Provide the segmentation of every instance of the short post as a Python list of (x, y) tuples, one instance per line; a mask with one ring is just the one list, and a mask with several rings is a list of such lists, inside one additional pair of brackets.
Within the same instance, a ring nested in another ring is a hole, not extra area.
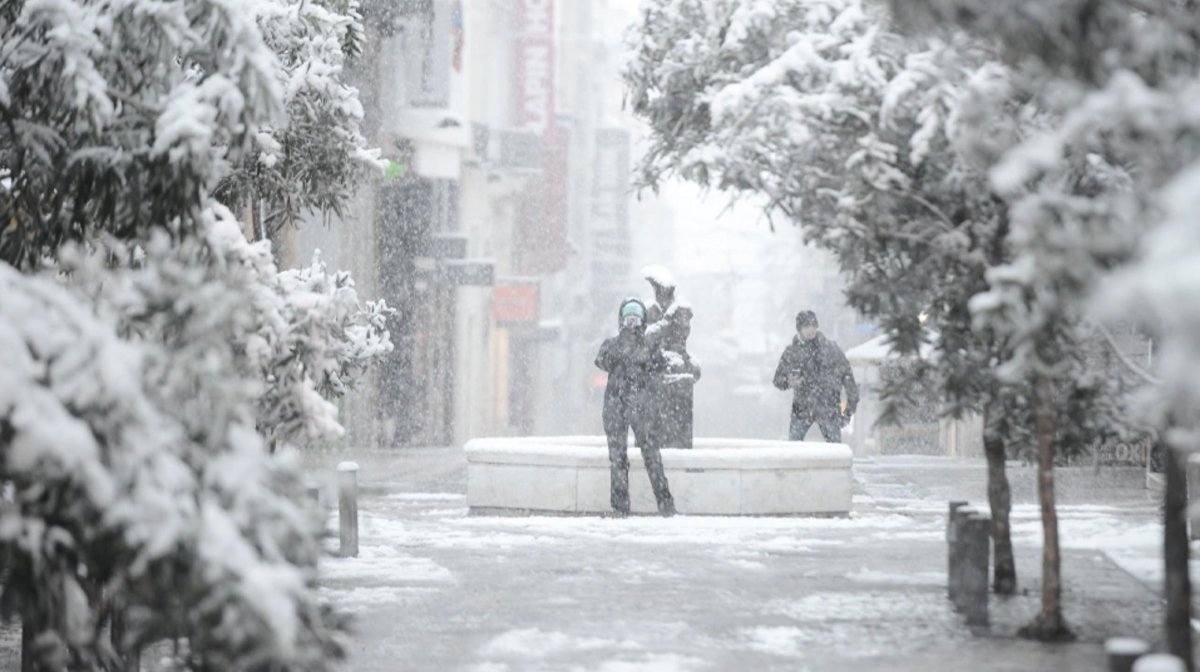
[(338, 465), (339, 519), (340, 553), (341, 557), (358, 557), (358, 541), (357, 474), (359, 468), (356, 462), (343, 462)]
[(36, 637), (36, 627), (26, 618), (22, 618), (21, 645), (21, 672), (35, 672), (38, 666), (35, 655)]
[(955, 523), (956, 513), (958, 509), (967, 505), (967, 501), (949, 501), (949, 511), (946, 528), (946, 537), (948, 548), (947, 582), (948, 596), (953, 602), (956, 598), (956, 585), (954, 579), (958, 564), (957, 559), (957, 547), (955, 536)]
[(1148, 654), (1140, 657), (1135, 661), (1132, 668), (1132, 672), (1186, 672), (1187, 667), (1183, 660), (1175, 656), (1168, 654)]
[(967, 523), (969, 516), (976, 512), (973, 506), (962, 506), (956, 509), (951, 521), (953, 528), (953, 555), (954, 563), (950, 570), (949, 580), (952, 602), (956, 611), (961, 611), (965, 608), (964, 577), (966, 557), (967, 529)]
[(989, 515), (976, 512), (966, 516), (963, 526), (959, 528), (963, 533), (960, 555), (961, 601), (968, 625), (984, 626), (988, 624), (989, 571), (991, 519)]
[(1132, 672), (1136, 660), (1149, 652), (1149, 644), (1143, 640), (1131, 637), (1115, 637), (1106, 640), (1105, 645), (1108, 672)]
[(1192, 453), (1186, 460), (1187, 499), (1189, 506), (1187, 507), (1188, 517), (1189, 540), (1194, 541), (1200, 539), (1200, 454)]

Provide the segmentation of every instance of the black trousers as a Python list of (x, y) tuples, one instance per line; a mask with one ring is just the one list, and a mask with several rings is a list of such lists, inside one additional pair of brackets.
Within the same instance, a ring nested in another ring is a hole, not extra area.
[(818, 424), (821, 433), (827, 442), (841, 443), (841, 427), (840, 418), (828, 416), (815, 419), (803, 417), (794, 414), (791, 419), (789, 427), (789, 441), (802, 441), (813, 423)]
[(628, 433), (632, 426), (643, 444), (640, 448), (660, 515), (672, 515), (676, 511), (663, 465), (657, 436), (659, 432), (649, 431), (631, 409), (617, 409), (613, 412), (606, 410), (604, 420), (610, 459), (610, 501), (613, 511), (626, 515), (630, 511), (629, 489)]

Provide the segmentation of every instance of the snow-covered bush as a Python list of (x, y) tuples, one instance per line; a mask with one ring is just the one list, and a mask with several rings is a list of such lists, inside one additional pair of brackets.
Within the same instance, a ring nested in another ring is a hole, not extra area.
[(272, 356), (264, 368), (268, 387), (259, 404), (259, 428), (273, 445), (279, 443), (301, 447), (332, 441), (343, 434), (333, 401), (343, 396), (356, 385), (371, 365), (393, 348), (385, 320), (396, 312), (383, 301), (360, 303), (350, 274), (343, 272), (331, 273), (315, 256), (310, 266), (277, 274), (272, 281), (280, 301), (279, 310), (284, 330), (276, 334)]
[[(66, 655), (73, 668), (111, 669), (113, 653), (106, 637), (110, 598), (118, 598), (128, 611), (132, 643), (144, 643), (165, 636), (187, 638), (192, 659), (222, 669), (244, 669), (274, 664), (293, 669), (325, 669), (338, 650), (336, 621), (317, 602), (313, 585), (318, 555), (311, 520), (295, 502), (304, 501), (295, 465), (269, 455), (254, 427), (255, 378), (238, 375), (229, 364), (238, 358), (233, 344), (223, 338), (226, 329), (246, 316), (236, 312), (239, 295), (180, 264), (164, 264), (157, 285), (144, 276), (116, 282), (65, 284), (45, 276), (27, 276), (0, 264), (0, 336), (5, 384), (0, 386), (0, 478), (12, 484), (12, 498), (0, 512), (0, 540), (10, 568), (4, 591), (5, 606), (38, 632), (42, 651)], [(96, 309), (82, 288), (113, 292), (113, 306), (140, 293), (158, 300), (139, 327), (161, 324), (153, 339), (122, 336), (111, 312)], [(170, 279), (203, 291), (203, 312), (171, 290)], [(80, 264), (74, 270), (83, 277), (96, 268)], [(150, 254), (144, 265), (156, 265), (163, 260)]]
[[(253, 401), (254, 424), (272, 449), (282, 446), (304, 447), (336, 439), (343, 433), (334, 401), (351, 390), (372, 363), (392, 348), (385, 321), (393, 312), (383, 301), (361, 304), (348, 272), (330, 273), (319, 259), (304, 269), (277, 271), (267, 241), (246, 242), (237, 221), (222, 207), (216, 206), (200, 237), (176, 243), (159, 234), (136, 248), (113, 240), (89, 254), (77, 247), (63, 251), (60, 270), (67, 272), (73, 286), (82, 291), (130, 337), (161, 340), (182, 352), (203, 352), (210, 368), (238, 373), (248, 387), (243, 397)], [(223, 400), (181, 395), (180, 403), (196, 406), (189, 416), (207, 425), (206, 416)], [(231, 345), (218, 361), (198, 345), (207, 340)], [(181, 379), (184, 391), (195, 384)]]
[(395, 313), (383, 301), (360, 303), (353, 280), (346, 271), (331, 273), (316, 254), (309, 267), (281, 272), (277, 278), (278, 290), (285, 302), (285, 315), (296, 331), (305, 327), (312, 342), (305, 346), (311, 349), (319, 345), (321, 349), (307, 366), (320, 392), (328, 398), (340, 397), (355, 386), (374, 359), (393, 349), (385, 326), (387, 317)]
[[(187, 667), (207, 669), (327, 669), (340, 652), (340, 620), (316, 602), (317, 547), (294, 463), (270, 448), (324, 439), (341, 431), (332, 403), (389, 344), (383, 303), (360, 307), (348, 277), (318, 268), (279, 273), (266, 242), (249, 244), (233, 216), (212, 197), (220, 184), (240, 184), (268, 204), (289, 189), (301, 194), (299, 208), (337, 211), (356, 169), (375, 161), (360, 143), (357, 93), (340, 82), (342, 53), (360, 38), (353, 2), (86, 0), (22, 0), (0, 4), (0, 276), (0, 480), (12, 483), (13, 499), (0, 508), (0, 557), (7, 558), (2, 605), (43, 637), (35, 656), (68, 656), (71, 669), (117, 669), (103, 633), (112, 617), (110, 603), (123, 605), (131, 645), (166, 637), (187, 639)], [(324, 124), (310, 154), (296, 155), (286, 144), (313, 133), (313, 124)], [(328, 192), (305, 184), (320, 161), (328, 166)], [(267, 170), (273, 146), (289, 154)], [(234, 169), (262, 165), (251, 176)]]

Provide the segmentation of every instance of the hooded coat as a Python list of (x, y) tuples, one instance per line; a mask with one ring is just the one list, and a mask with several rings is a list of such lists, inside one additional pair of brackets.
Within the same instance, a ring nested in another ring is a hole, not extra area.
[[(616, 336), (605, 339), (594, 362), (597, 367), (608, 373), (604, 403), (603, 416), (605, 432), (625, 431), (625, 427), (637, 424), (645, 417), (649, 402), (649, 390), (652, 379), (658, 377), (667, 369), (668, 363), (660, 347), (645, 335), (643, 330), (623, 330)], [(635, 433), (641, 434), (641, 426), (635, 428)]]
[[(646, 335), (644, 319), (641, 325), (622, 328), (618, 335), (604, 340), (595, 361), (596, 366), (608, 373), (603, 414), (603, 422), (608, 444), (611, 477), (610, 494), (612, 509), (619, 515), (627, 515), (630, 509), (628, 476), (627, 435), (630, 428), (642, 439), (641, 451), (660, 514), (673, 516), (675, 508), (659, 449), (658, 434), (647, 426), (653, 423), (651, 408), (651, 383), (667, 369), (667, 360), (660, 346)], [(623, 302), (619, 315), (624, 315), (626, 305), (635, 303), (645, 311), (639, 300)]]

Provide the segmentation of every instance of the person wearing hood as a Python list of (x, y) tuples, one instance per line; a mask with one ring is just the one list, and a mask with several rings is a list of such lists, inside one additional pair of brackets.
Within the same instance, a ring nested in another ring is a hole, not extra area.
[[(774, 384), (779, 390), (793, 390), (793, 400), (788, 440), (802, 441), (813, 423), (817, 423), (826, 442), (841, 442), (841, 427), (846, 426), (856, 410), (859, 393), (850, 365), (843, 351), (819, 331), (816, 315), (808, 310), (799, 312), (796, 318), (797, 335), (783, 353), (774, 376)], [(845, 392), (845, 410), (840, 405), (843, 388)]]
[(650, 380), (659, 376), (667, 369), (667, 361), (660, 346), (646, 336), (646, 308), (641, 301), (631, 298), (622, 302), (618, 311), (619, 333), (603, 342), (595, 362), (597, 367), (608, 373), (603, 410), (603, 423), (609, 449), (610, 465), (610, 502), (615, 515), (626, 516), (630, 511), (629, 490), (628, 434), (631, 427), (641, 439), (641, 451), (660, 515), (674, 515), (675, 508), (660, 454), (659, 432), (648, 427), (653, 421), (650, 406)]

